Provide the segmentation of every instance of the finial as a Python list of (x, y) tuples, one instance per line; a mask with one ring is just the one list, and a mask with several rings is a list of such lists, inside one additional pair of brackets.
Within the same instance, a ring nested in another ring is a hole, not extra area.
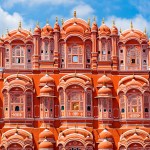
[(8, 27), (7, 29), (7, 35), (9, 32)]
[(146, 32), (146, 28), (145, 26), (144, 33), (145, 35), (147, 31)]
[(90, 27), (90, 18), (88, 18), (88, 24)]
[(36, 26), (39, 26), (39, 21), (37, 21)]
[(120, 27), (120, 33), (122, 33), (122, 29)]
[(49, 24), (49, 20), (47, 18), (46, 23), (47, 24)]
[(64, 19), (63, 18), (61, 20), (63, 26), (64, 22)]
[(77, 17), (76, 10), (74, 12), (74, 18), (76, 18)]
[(103, 25), (105, 22), (103, 17), (102, 22)]
[(96, 22), (96, 17), (94, 15), (93, 21)]
[(130, 28), (133, 29), (133, 24), (131, 20)]
[(115, 21), (113, 19), (112, 24), (113, 22), (113, 26), (115, 26)]
[(22, 27), (22, 23), (23, 22), (19, 21), (18, 29), (21, 29)]
[(56, 17), (56, 22), (58, 22), (58, 17)]
[(32, 32), (32, 29), (30, 27), (29, 31)]

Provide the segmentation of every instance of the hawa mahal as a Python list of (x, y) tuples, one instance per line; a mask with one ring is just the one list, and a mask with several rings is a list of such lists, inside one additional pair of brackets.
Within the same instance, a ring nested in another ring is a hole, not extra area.
[(74, 17), (66, 21), (62, 20), (62, 24), (60, 27), (57, 18), (53, 29), (48, 23), (42, 28), (37, 24), (33, 32), (23, 29), (20, 22), (18, 29), (9, 32), (0, 38), (0, 149), (3, 150), (150, 150), (150, 49), (150, 43), (146, 31), (143, 32), (133, 28), (132, 22), (130, 29), (119, 33), (114, 21), (111, 28), (104, 24), (104, 19), (100, 27), (98, 27), (95, 18), (90, 26), (90, 20), (86, 21), (81, 19), (76, 16), (76, 12), (74, 12)]

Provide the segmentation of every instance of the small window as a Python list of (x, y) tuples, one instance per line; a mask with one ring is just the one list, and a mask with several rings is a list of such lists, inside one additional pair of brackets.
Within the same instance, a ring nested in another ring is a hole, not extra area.
[(87, 59), (87, 63), (90, 63), (90, 59)]
[(48, 52), (49, 51), (45, 51), (46, 55)]
[(98, 51), (98, 54), (100, 54), (100, 51)]
[(121, 60), (120, 63), (123, 64), (123, 60)]
[(108, 51), (108, 54), (110, 54), (110, 51)]
[(75, 63), (79, 62), (78, 61), (78, 56), (73, 56), (72, 61)]
[(9, 59), (6, 59), (6, 62), (9, 62)]
[(28, 60), (28, 62), (31, 62), (31, 60)]
[(41, 53), (43, 53), (43, 50), (41, 50)]
[(123, 50), (121, 48), (120, 53), (123, 53)]
[(149, 112), (148, 108), (145, 108), (145, 112)]
[(146, 60), (143, 60), (143, 64), (146, 64)]
[(87, 111), (91, 111), (91, 107), (89, 106), (87, 106)]
[(132, 59), (131, 62), (133, 64), (135, 64), (135, 59)]
[(111, 109), (109, 109), (109, 112), (111, 112)]
[(29, 48), (28, 50), (29, 54), (31, 51)]
[(8, 109), (6, 106), (5, 110), (7, 111)]
[(17, 107), (16, 105), (15, 110), (15, 111), (19, 111), (20, 110), (18, 105)]
[(102, 55), (105, 55), (106, 53), (106, 51), (104, 49), (102, 52)]
[(64, 110), (64, 106), (61, 106), (61, 110)]
[(64, 62), (64, 59), (62, 59), (62, 62)]
[(125, 111), (124, 107), (123, 109), (122, 107), (121, 112), (124, 113)]
[(100, 111), (101, 113), (101, 108)]
[(104, 109), (104, 112), (106, 112), (106, 109)]
[(143, 53), (147, 52), (145, 51), (147, 50), (143, 49)]
[(26, 110), (31, 111), (31, 109), (29, 108)]
[(7, 53), (9, 50), (10, 49), (6, 49)]
[(17, 63), (20, 63), (20, 58), (17, 58)]
[(48, 111), (46, 107), (45, 111)]
[(52, 108), (50, 110), (52, 113)]

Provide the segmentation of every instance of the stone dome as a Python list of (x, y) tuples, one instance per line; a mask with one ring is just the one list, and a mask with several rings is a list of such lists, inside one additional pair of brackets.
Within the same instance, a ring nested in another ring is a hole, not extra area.
[(53, 144), (46, 139), (44, 141), (39, 144), (39, 149), (41, 149), (46, 148), (44, 149), (48, 148), (46, 149), (50, 148), (53, 148)]
[(98, 95), (101, 96), (108, 96), (112, 95), (112, 93), (111, 89), (105, 86), (101, 86), (103, 87), (98, 90)]
[(46, 76), (44, 76), (40, 79), (40, 83), (49, 83), (54, 82), (54, 79), (47, 74), (44, 75)]
[(50, 130), (46, 129), (39, 134), (39, 138), (53, 138), (53, 134)]
[(50, 93), (54, 91), (52, 88), (47, 85), (46, 85), (40, 89), (40, 93), (46, 93), (44, 94), (49, 93)]
[(102, 139), (113, 138), (112, 134), (106, 129), (104, 129), (99, 135), (100, 138)]
[(99, 78), (97, 82), (99, 83), (97, 84), (112, 84), (112, 82), (111, 78), (107, 77), (109, 76), (104, 75), (103, 76)]
[(103, 149), (101, 150), (106, 149), (110, 149), (108, 150), (113, 149), (113, 144), (107, 140), (105, 139), (104, 138), (103, 142), (102, 142), (98, 145), (98, 149)]

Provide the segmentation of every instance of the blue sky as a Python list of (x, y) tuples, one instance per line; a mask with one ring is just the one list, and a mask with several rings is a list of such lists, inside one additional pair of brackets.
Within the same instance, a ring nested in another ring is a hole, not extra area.
[(100, 26), (102, 18), (104, 18), (107, 25), (111, 27), (112, 20), (115, 20), (117, 26), (120, 30), (120, 26), (124, 30), (130, 28), (130, 23), (132, 19), (134, 27), (139, 29), (143, 31), (146, 26), (148, 33), (150, 33), (150, 0), (0, 0), (0, 34), (5, 33), (7, 28), (11, 30), (18, 27), (18, 22), (21, 20), (23, 24), (23, 27), (27, 29), (34, 28), (37, 21), (39, 21), (42, 28), (46, 23), (47, 18), (51, 26), (53, 27), (55, 22), (56, 15), (60, 21), (63, 17), (65, 21), (73, 16), (73, 11), (76, 10), (77, 12), (77, 16), (86, 20), (90, 17), (91, 23), (95, 15), (97, 19), (98, 26)]

